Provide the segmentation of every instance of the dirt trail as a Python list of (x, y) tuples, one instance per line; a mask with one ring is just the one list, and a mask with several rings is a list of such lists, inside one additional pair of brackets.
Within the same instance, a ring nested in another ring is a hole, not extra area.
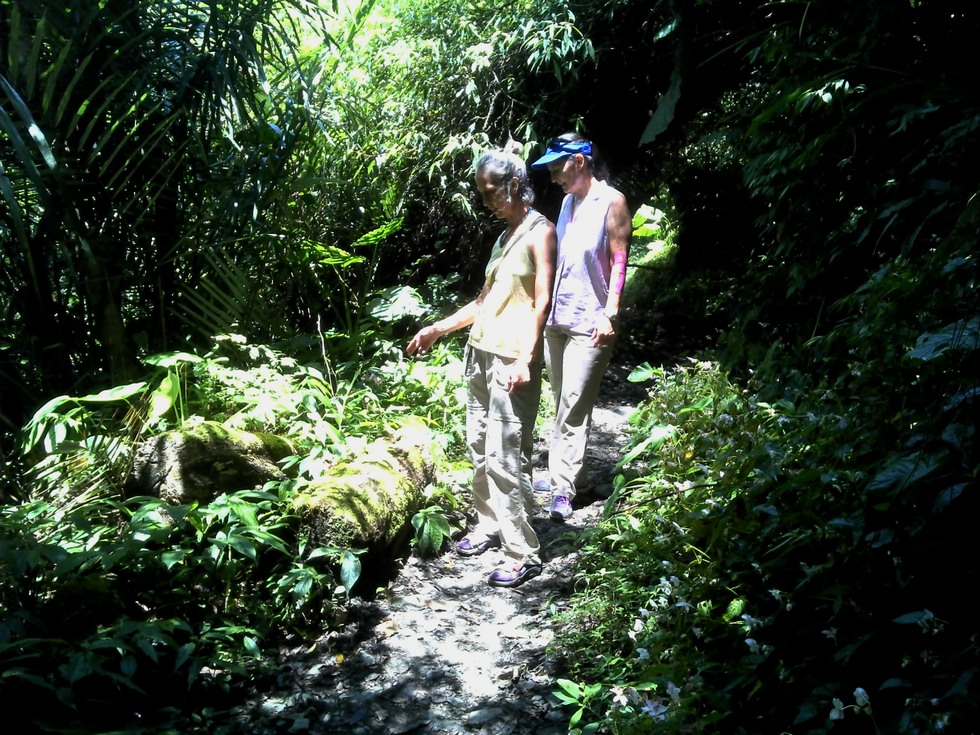
[[(611, 374), (604, 383), (604, 395), (595, 409), (593, 433), (587, 460), (596, 492), (576, 501), (574, 516), (562, 525), (547, 518), (549, 497), (540, 493), (533, 523), (542, 544), (544, 573), (515, 589), (491, 588), (485, 580), (501, 558), (498, 550), (465, 559), (450, 551), (430, 560), (408, 557), (384, 595), (372, 602), (354, 601), (344, 630), (325, 636), (313, 650), (283, 651), (277, 689), (253, 695), (248, 705), (238, 710), (235, 730), (245, 733), (301, 733), (311, 735), (400, 735), (404, 734), (557, 735), (566, 733), (570, 714), (553, 696), (558, 669), (547, 651), (553, 636), (553, 614), (567, 604), (580, 530), (597, 523), (625, 440), (626, 418), (637, 402), (622, 377)], [(541, 440), (536, 448), (535, 478), (547, 475)]]

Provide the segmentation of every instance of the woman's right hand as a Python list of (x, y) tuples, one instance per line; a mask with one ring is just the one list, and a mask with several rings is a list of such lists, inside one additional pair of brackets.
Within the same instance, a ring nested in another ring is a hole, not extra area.
[(434, 326), (429, 326), (419, 330), (409, 343), (406, 349), (407, 355), (415, 355), (416, 353), (423, 355), (427, 353), (431, 347), (439, 337), (439, 333)]
[(597, 317), (596, 322), (591, 334), (591, 343), (593, 348), (599, 348), (612, 343), (616, 337), (616, 327), (606, 314), (601, 314)]

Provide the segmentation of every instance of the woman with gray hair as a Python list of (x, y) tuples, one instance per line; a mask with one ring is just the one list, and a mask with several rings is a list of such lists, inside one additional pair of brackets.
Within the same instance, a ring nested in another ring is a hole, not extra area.
[(531, 207), (533, 196), (524, 161), (510, 151), (491, 151), (478, 158), (475, 183), (485, 206), (508, 225), (494, 244), (486, 269), (483, 288), (477, 297), (451, 315), (420, 330), (406, 347), (409, 355), (426, 353), (439, 336), (471, 326), (464, 359), (468, 393), (467, 410), (467, 438), (473, 465), (474, 527), (455, 547), (463, 557), (479, 554), (500, 545), (505, 564), (491, 573), (487, 582), (492, 586), (515, 587), (541, 573), (540, 541), (530, 523), (533, 514), (532, 467), (533, 433), (541, 390), (542, 334), (550, 305), (557, 241), (554, 225)]

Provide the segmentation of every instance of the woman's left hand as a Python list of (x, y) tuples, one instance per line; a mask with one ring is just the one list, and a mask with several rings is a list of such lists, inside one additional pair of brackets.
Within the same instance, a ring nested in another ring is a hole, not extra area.
[(615, 326), (605, 314), (600, 314), (597, 318), (591, 337), (592, 342), (592, 346), (598, 348), (612, 343), (616, 336)]
[(515, 360), (509, 367), (507, 378), (507, 391), (510, 393), (514, 392), (519, 386), (529, 383), (531, 379), (530, 368), (529, 364), (520, 360)]

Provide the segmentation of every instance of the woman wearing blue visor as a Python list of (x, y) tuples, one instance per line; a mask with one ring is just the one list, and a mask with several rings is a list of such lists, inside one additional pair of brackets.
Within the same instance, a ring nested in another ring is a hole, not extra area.
[(593, 143), (576, 133), (567, 133), (550, 142), (544, 155), (532, 163), (532, 169), (548, 169), (552, 181), (560, 185), (565, 193), (557, 223), (558, 250), (551, 309), (545, 328), (545, 360), (556, 401), (556, 418), (548, 458), (551, 498), (550, 517), (563, 522), (573, 514), (572, 501), (578, 489), (589, 486), (585, 457), (593, 410), (615, 341), (632, 227), (631, 216), (624, 195), (596, 176)]

